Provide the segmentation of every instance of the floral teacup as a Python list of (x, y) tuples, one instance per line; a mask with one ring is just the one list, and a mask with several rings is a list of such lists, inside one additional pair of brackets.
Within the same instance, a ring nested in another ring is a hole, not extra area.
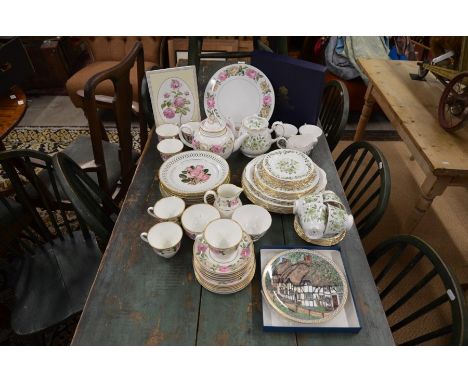
[(282, 121), (277, 121), (272, 124), (272, 127), (278, 137), (280, 136), (283, 137), (288, 138), (292, 136), (297, 135), (298, 131), (297, 127), (291, 124), (280, 122)]
[(176, 138), (179, 136), (179, 128), (177, 125), (173, 124), (161, 124), (163, 125), (159, 125), (156, 129), (156, 133), (159, 141), (161, 141), (165, 139)]
[(181, 220), (181, 224), (185, 232), (190, 239), (195, 239), (195, 237), (203, 232), (208, 223), (212, 221), (221, 217), (219, 211), (214, 207), (208, 204), (196, 204), (187, 208), (182, 215)]
[(203, 232), (203, 237), (214, 254), (223, 256), (231, 254), (237, 249), (242, 239), (243, 232), (241, 226), (236, 222), (230, 219), (216, 219), (209, 223), (208, 224)]
[(182, 151), (184, 146), (182, 142), (178, 139), (172, 138), (168, 139), (165, 139), (159, 142), (157, 146), (157, 150), (158, 150), (163, 160), (164, 161), (168, 159), (174, 155), (181, 152)]
[(171, 258), (177, 253), (180, 247), (183, 233), (181, 227), (177, 224), (173, 222), (163, 222), (155, 225), (147, 232), (144, 232), (140, 234), (141, 239), (146, 242), (149, 243), (155, 253), (160, 256), (166, 258)]
[(155, 207), (148, 207), (147, 211), (149, 215), (157, 219), (158, 222), (168, 221), (172, 221), (177, 223), (179, 218), (183, 212), (185, 208), (185, 204), (184, 200), (178, 197), (173, 196), (163, 198), (156, 202)]
[(348, 215), (344, 209), (340, 207), (336, 207), (328, 203), (328, 218), (326, 226), (324, 233), (324, 236), (333, 236), (345, 230), (347, 231), (350, 230), (353, 224), (353, 219), (352, 215)]

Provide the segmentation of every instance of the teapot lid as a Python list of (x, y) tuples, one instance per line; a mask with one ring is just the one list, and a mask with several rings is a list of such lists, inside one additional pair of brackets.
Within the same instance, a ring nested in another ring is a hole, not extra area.
[(209, 133), (218, 133), (223, 131), (226, 127), (226, 121), (217, 118), (213, 116), (211, 116), (207, 118), (201, 123), (201, 128), (205, 131)]
[(261, 130), (268, 127), (268, 120), (257, 115), (252, 115), (244, 118), (242, 122), (243, 126), (248, 129), (253, 130)]

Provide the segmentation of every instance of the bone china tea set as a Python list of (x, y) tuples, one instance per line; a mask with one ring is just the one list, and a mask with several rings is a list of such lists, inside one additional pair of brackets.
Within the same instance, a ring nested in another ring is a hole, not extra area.
[[(326, 246), (334, 245), (341, 241), (353, 224), (353, 219), (338, 196), (333, 191), (325, 190), (327, 183), (326, 173), (308, 157), (323, 131), (317, 126), (306, 124), (300, 127), (278, 121), (269, 126), (275, 100), (273, 88), (267, 77), (255, 67), (241, 63), (226, 66), (214, 74), (205, 90), (204, 105), (207, 118), (200, 122), (193, 121), (180, 125), (165, 124), (157, 127), (156, 132), (159, 142), (157, 148), (163, 160), (158, 176), (162, 198), (148, 208), (148, 213), (157, 223), (139, 236), (160, 256), (168, 259), (176, 255), (181, 245), (183, 231), (193, 241), (193, 266), (195, 276), (200, 285), (214, 293), (223, 294), (236, 293), (251, 283), (256, 269), (254, 242), (261, 239), (273, 224), (270, 212), (282, 214), (295, 214), (294, 229), (301, 238), (310, 243)], [(230, 183), (231, 173), (226, 159), (237, 149), (252, 160), (243, 169), (240, 187)], [(254, 204), (243, 205), (240, 197), (242, 193)], [(184, 144), (194, 150), (182, 152)], [(275, 142), (279, 149), (270, 151)]]

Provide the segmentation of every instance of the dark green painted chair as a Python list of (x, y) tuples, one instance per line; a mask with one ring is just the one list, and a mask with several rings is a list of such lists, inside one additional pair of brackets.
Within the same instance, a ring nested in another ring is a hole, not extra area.
[(115, 222), (120, 210), (110, 197), (100, 189), (96, 182), (85, 172), (69, 157), (64, 152), (58, 152), (53, 159), (53, 164), (59, 183), (67, 197), (71, 202), (77, 214), (98, 237), (106, 242), (109, 238)]
[(352, 143), (342, 152), (335, 162), (336, 167), (353, 215), (361, 239), (371, 232), (379, 222), (383, 215), (388, 205), (391, 187), (391, 182), (389, 166), (382, 152), (375, 146), (367, 142), (360, 141)]
[[(455, 276), (434, 249), (417, 237), (408, 235), (402, 235), (391, 238), (381, 244), (368, 254), (368, 260), (374, 274), (376, 283), (392, 332), (400, 345), (418, 345), (437, 339), (451, 345), (466, 345), (468, 341), (467, 311), (462, 290)], [(430, 314), (437, 315), (450, 323), (442, 327), (436, 327), (441, 323), (430, 319)]]
[[(7, 248), (8, 253), (14, 260), (15, 273), (9, 275), (15, 292), (15, 303), (11, 313), (11, 327), (17, 334), (24, 335), (40, 332), (55, 325), (82, 310), (101, 259), (101, 251), (93, 235), (80, 217), (73, 219), (63, 208), (62, 198), (50, 155), (31, 150), (12, 150), (0, 152), (0, 164), (6, 172), (15, 192), (17, 202), (21, 204), (23, 211), (30, 216), (32, 230), (24, 230), (20, 240), (15, 240)], [(41, 176), (37, 175), (37, 169), (41, 169)], [(43, 179), (48, 176), (47, 183)], [(34, 201), (30, 194), (34, 193)]]
[(327, 140), (330, 150), (333, 151), (340, 139), (348, 120), (349, 112), (349, 95), (345, 84), (338, 80), (330, 80), (325, 86), (322, 94), (320, 111), (319, 116), (319, 124), (321, 127)]

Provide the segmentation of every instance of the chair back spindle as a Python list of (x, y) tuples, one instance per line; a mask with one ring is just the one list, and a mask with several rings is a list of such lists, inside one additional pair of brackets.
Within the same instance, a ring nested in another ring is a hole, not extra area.
[(382, 243), (369, 253), (368, 260), (375, 276), (375, 281), (392, 331), (398, 344), (405, 345), (417, 345), (433, 341), (444, 341), (452, 345), (466, 345), (468, 337), (467, 329), (467, 314), (462, 290), (454, 275), (433, 248), (419, 238), (408, 235), (399, 235)]
[(354, 142), (343, 151), (337, 159), (335, 163), (338, 172), (361, 238), (365, 237), (378, 223), (386, 210), (389, 200), (391, 185), (390, 171), (386, 160), (383, 154), (378, 148), (367, 142)]

